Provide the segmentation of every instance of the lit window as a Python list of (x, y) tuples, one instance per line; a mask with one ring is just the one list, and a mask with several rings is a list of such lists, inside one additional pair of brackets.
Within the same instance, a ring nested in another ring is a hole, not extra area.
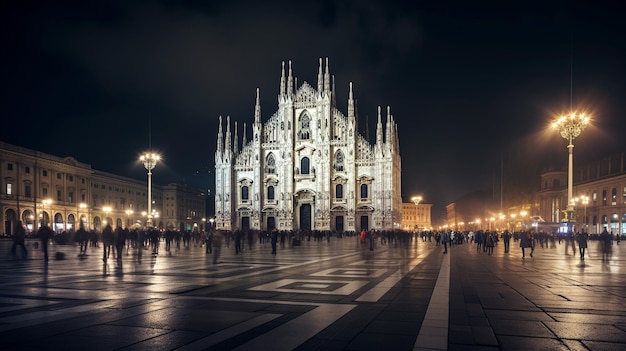
[(12, 195), (12, 185), (11, 183), (7, 183), (6, 186), (6, 194), (8, 195)]

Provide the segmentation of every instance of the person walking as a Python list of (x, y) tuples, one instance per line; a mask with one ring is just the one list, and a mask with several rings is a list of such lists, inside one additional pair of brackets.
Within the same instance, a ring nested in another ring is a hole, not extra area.
[(114, 235), (113, 230), (110, 224), (107, 224), (103, 230), (102, 232), (103, 254), (103, 262), (107, 262), (108, 257), (110, 254), (112, 244), (113, 246), (114, 240)]
[(17, 246), (21, 246), (23, 254), (23, 258), (27, 256), (27, 250), (25, 246), (25, 239), (26, 233), (23, 225), (21, 221), (18, 221), (15, 227), (13, 245), (11, 249), (11, 254), (15, 255), (16, 253), (16, 248)]
[(502, 237), (504, 244), (504, 251), (505, 253), (509, 253), (510, 245), (511, 234), (509, 231), (505, 231), (502, 235)]
[(278, 230), (275, 228), (274, 227), (271, 231), (270, 236), (272, 251), (272, 255), (276, 255), (277, 244), (278, 240)]
[(492, 232), (487, 234), (486, 243), (487, 251), (488, 255), (492, 255), (494, 250), (495, 243), (494, 236), (497, 235), (495, 232)]
[(217, 230), (214, 235), (213, 238), (213, 264), (218, 264), (219, 262), (219, 258), (221, 253), (221, 249), (224, 238), (224, 234), (222, 230)]
[(205, 253), (208, 254), (212, 253), (213, 249), (213, 245), (214, 233), (212, 228), (210, 228), (208, 232), (205, 235)]
[(53, 236), (54, 234), (50, 227), (46, 225), (45, 225), (40, 228), (39, 233), (39, 237), (44, 255), (44, 260), (48, 262), (48, 245), (49, 241)]
[(441, 239), (440, 239), (443, 244), (444, 248), (444, 254), (447, 254), (448, 250), (448, 246), (447, 246), (449, 238), (448, 235), (447, 231), (443, 231), (443, 232), (441, 235)]
[(578, 233), (577, 237), (579, 246), (580, 259), (584, 261), (585, 251), (588, 245), (588, 235), (583, 229), (583, 233)]
[(532, 231), (528, 230), (526, 233), (522, 233), (520, 236), (520, 246), (522, 250), (522, 257), (524, 260), (525, 256), (525, 248), (531, 248), (530, 257), (533, 257), (534, 248), (533, 241), (534, 241)]

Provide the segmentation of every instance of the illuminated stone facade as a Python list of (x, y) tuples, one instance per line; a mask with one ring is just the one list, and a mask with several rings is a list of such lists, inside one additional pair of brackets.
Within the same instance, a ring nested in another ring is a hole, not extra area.
[[(34, 231), (44, 222), (57, 231), (76, 229), (79, 218), (90, 229), (100, 230), (105, 222), (122, 227), (145, 223), (146, 216), (141, 213), (147, 211), (147, 183), (141, 181), (95, 170), (88, 164), (82, 163), (71, 157), (59, 157), (5, 143), (0, 142), (0, 177), (2, 184), (0, 203), (2, 224), (1, 234), (12, 234), (17, 221), (21, 220), (26, 226), (28, 231)], [(154, 224), (161, 227), (170, 227), (176, 229), (200, 229), (203, 224), (202, 219), (205, 214), (205, 194), (200, 191), (174, 184), (169, 184), (165, 186), (153, 185), (153, 208), (159, 212), (159, 218), (154, 218)], [(144, 167), (138, 163), (137, 167)]]
[(402, 213), (401, 186), (401, 162), (396, 125), (388, 107), (385, 120), (379, 106), (375, 144), (371, 144), (358, 132), (353, 91), (350, 83), (346, 116), (336, 108), (334, 80), (332, 82), (327, 60), (324, 68), (320, 58), (317, 89), (305, 82), (298, 87), (289, 62), (287, 74), (283, 62), (278, 99), (278, 110), (262, 124), (258, 89), (256, 99), (251, 140), (247, 142), (245, 123), (240, 150), (237, 122), (232, 135), (230, 117), (226, 118), (225, 134), (220, 120), (215, 158), (216, 178), (215, 209), (217, 229), (237, 229), (322, 230), (355, 231), (372, 228), (381, 230), (401, 228)]
[(402, 204), (402, 229), (406, 231), (415, 232), (419, 232), (432, 230), (431, 210), (432, 204), (421, 203), (417, 205), (413, 202), (406, 202)]

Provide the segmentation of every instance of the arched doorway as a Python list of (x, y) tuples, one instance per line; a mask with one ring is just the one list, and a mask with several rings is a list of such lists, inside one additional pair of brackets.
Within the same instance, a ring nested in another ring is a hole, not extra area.
[(59, 232), (64, 230), (64, 224), (63, 215), (62, 217), (61, 213), (56, 213), (54, 219), (53, 229), (55, 232)]
[(363, 229), (367, 231), (369, 230), (369, 216), (365, 215), (362, 215), (360, 218), (360, 229), (363, 230)]
[(12, 236), (14, 233), (14, 228), (17, 222), (17, 217), (16, 213), (13, 209), (9, 209), (5, 211), (5, 234), (7, 234)]
[(22, 214), (22, 221), (25, 225), (27, 233), (28, 232), (32, 232), (34, 229), (34, 215), (32, 211), (30, 210), (25, 210)]
[(102, 222), (100, 217), (97, 216), (93, 218), (94, 224), (94, 230), (101, 232), (102, 230)]
[(305, 231), (311, 231), (312, 226), (311, 209), (312, 209), (311, 204), (302, 204), (300, 207), (300, 220), (299, 229)]
[(270, 216), (268, 217), (267, 218), (267, 230), (270, 231), (276, 228), (275, 217), (271, 216)]
[(67, 223), (68, 223), (67, 229), (70, 230), (76, 230), (75, 221), (75, 216), (72, 214), (71, 213), (68, 217)]

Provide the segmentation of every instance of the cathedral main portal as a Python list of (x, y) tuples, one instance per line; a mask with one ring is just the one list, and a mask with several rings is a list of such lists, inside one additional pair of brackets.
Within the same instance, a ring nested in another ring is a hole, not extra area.
[(311, 205), (309, 204), (302, 204), (300, 207), (300, 218), (299, 229), (305, 231), (311, 231), (312, 225), (311, 209)]

